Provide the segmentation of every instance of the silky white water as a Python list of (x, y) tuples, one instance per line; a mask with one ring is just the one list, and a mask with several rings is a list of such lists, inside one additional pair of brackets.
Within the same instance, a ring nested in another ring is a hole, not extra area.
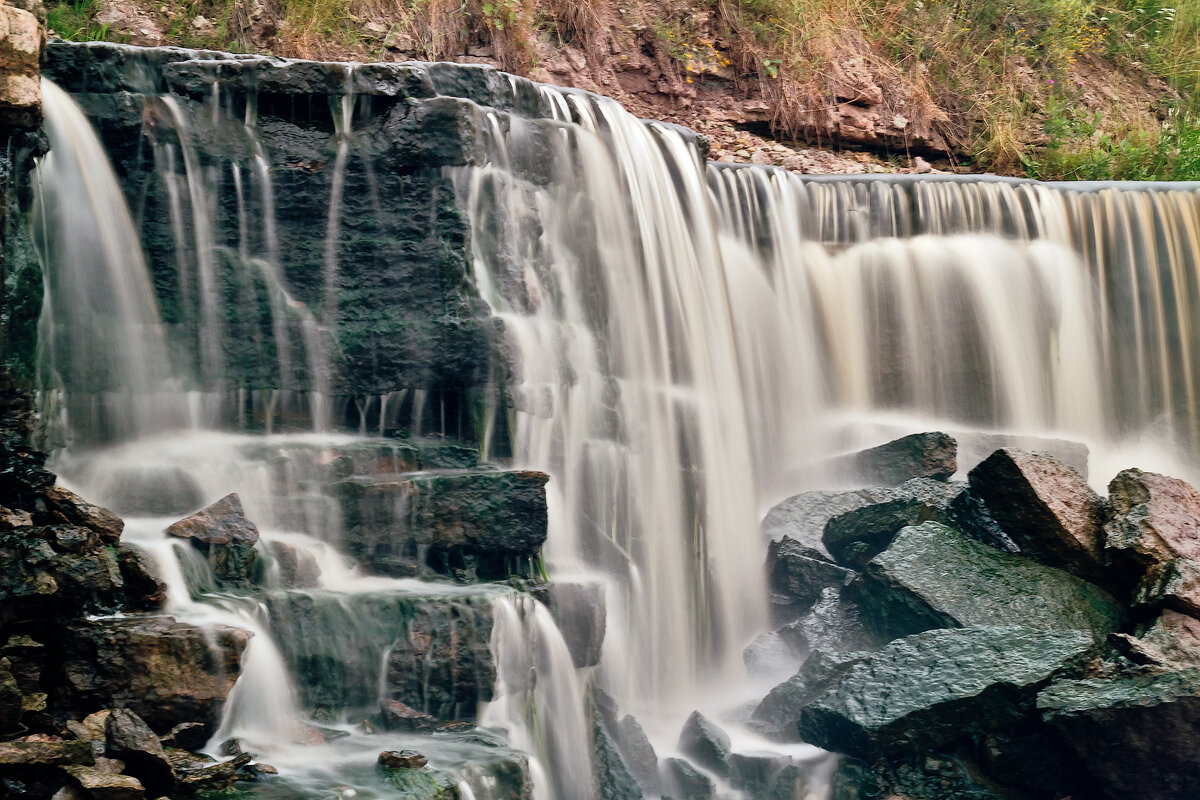
[[(542, 118), (476, 107), (477, 146), (467, 165), (447, 170), (468, 226), (473, 285), (504, 328), (513, 380), (488, 387), (490, 406), (512, 396), (514, 462), (549, 473), (550, 536), (545, 550), (552, 578), (585, 575), (604, 584), (609, 625), (599, 672), (576, 671), (547, 609), (504, 588), (477, 589), (495, 618), (496, 695), (481, 720), (528, 754), (538, 800), (579, 800), (593, 795), (585, 690), (590, 677), (639, 720), (663, 756), (672, 755), (682, 720), (696, 707), (725, 721), (739, 749), (765, 745), (736, 724), (762, 690), (745, 679), (741, 648), (768, 625), (760, 517), (768, 506), (796, 491), (830, 485), (829, 457), (920, 430), (947, 429), (966, 442), (974, 432), (1069, 439), (1091, 446), (1090, 479), (1100, 489), (1117, 469), (1134, 465), (1192, 477), (1200, 435), (1200, 332), (1191, 320), (1200, 302), (1200, 193), (1195, 186), (1061, 186), (990, 180), (810, 180), (776, 170), (705, 165), (695, 141), (679, 128), (636, 120), (611, 100), (538, 86)], [(177, 248), (178, 322), (195, 326), (182, 356), (167, 358), (162, 320), (124, 198), (84, 117), (65, 94), (49, 87), (46, 111), (53, 152), (42, 164), (35, 235), (48, 270), (42, 340), (42, 396), (60, 445), (54, 468), (88, 498), (122, 511), (124, 489), (152, 476), (173, 491), (194, 491), (197, 506), (236, 490), (269, 544), (291, 543), (320, 563), (320, 582), (310, 593), (347, 621), (341, 646), (371, 654), (344, 677), (369, 695), (388, 645), (376, 627), (354, 626), (355, 598), (365, 592), (425, 596), (454, 591), (428, 584), (364, 576), (341, 556), (339, 508), (317, 488), (325, 459), (350, 442), (401, 423), (419, 437), (437, 410), (427, 387), (354, 398), (360, 437), (328, 433), (271, 436), (276, 420), (323, 430), (335, 422), (329, 360), (339, 310), (333, 287), (354, 264), (338, 258), (346, 173), (372, 120), (358, 119), (347, 69), (345, 90), (330, 110), (332, 176), (321, 263), (321, 303), (316, 313), (294, 299), (280, 251), (271, 161), (249, 111), (230, 124), (250, 156), (203, 167), (192, 151), (198, 103), (168, 96), (148, 100), (147, 126)], [(313, 721), (283, 655), (288, 636), (251, 597), (187, 592), (188, 559), (161, 532), (176, 517), (140, 515), (130, 503), (128, 538), (148, 547), (169, 577), (172, 613), (205, 624), (231, 624), (257, 632), (218, 734), (242, 736), (308, 787), (337, 783), (340, 758), (362, 792), (380, 741), (361, 735), (317, 745), (305, 741)], [(208, 274), (220, 256), (252, 272), (265, 287), (275, 362), (262, 367), (277, 390), (230, 385), (222, 342), (245, 309), (217, 293)], [(490, 778), (469, 764), (483, 752), (460, 743), (434, 757), (483, 800)], [(238, 236), (215, 237), (217, 175), (231, 176)], [(820, 797), (830, 764), (819, 754), (799, 747), (786, 755), (811, 769), (810, 792)], [(214, 431), (248, 411), (265, 422), (267, 436)], [(219, 122), (224, 95), (216, 83), (200, 110)], [(494, 416), (483, 427), (482, 451), (488, 456)], [(512, 78), (513, 94), (533, 87)]]

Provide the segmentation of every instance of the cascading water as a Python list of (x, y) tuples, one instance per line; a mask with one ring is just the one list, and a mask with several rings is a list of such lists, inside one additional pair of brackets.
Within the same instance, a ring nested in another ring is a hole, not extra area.
[[(253, 62), (171, 54), (184, 60), (156, 67), (181, 94), (147, 93), (140, 132), (151, 140), (163, 219), (140, 222), (166, 240), (148, 278), (136, 229), (85, 119), (65, 94), (48, 84), (46, 111), (53, 152), (42, 165), (38, 235), (48, 282), (42, 339), (44, 400), (70, 445), (54, 461), (65, 482), (127, 516), (130, 536), (153, 552), (172, 583), (171, 612), (257, 633), (217, 736), (236, 735), (267, 754), (306, 791), (343, 783), (372, 794), (372, 758), (383, 746), (417, 745), (474, 797), (499, 796), (496, 762), (513, 754), (454, 737), (367, 736), (350, 723), (398, 678), (420, 686), (436, 659), (413, 643), (490, 632), (466, 661), (495, 693), (480, 718), (529, 756), (536, 797), (569, 800), (596, 795), (585, 688), (605, 689), (643, 724), (662, 756), (671, 754), (682, 718), (696, 707), (723, 716), (741, 750), (766, 746), (736, 724), (753, 692), (740, 667), (742, 646), (768, 622), (759, 515), (780, 496), (829, 484), (827, 458), (922, 428), (1065, 438), (1090, 445), (1093, 481), (1108, 480), (1110, 453), (1186, 477), (1195, 467), (1200, 343), (1190, 318), (1200, 302), (1200, 189), (1193, 186), (1060, 186), (1000, 180), (812, 180), (774, 170), (704, 164), (696, 141), (679, 128), (636, 120), (610, 100), (466, 68)], [(603, 584), (609, 622), (598, 673), (576, 668), (548, 610), (504, 585), (460, 586), (364, 575), (345, 559), (348, 526), (330, 485), (367, 494), (388, 485), (387, 514), (415, 514), (402, 474), (416, 446), (383, 437), (398, 430), (425, 444), (470, 427), (482, 452), (504, 451), (494, 407), (507, 392), (515, 406), (509, 434), (515, 464), (549, 472), (549, 570), (556, 580), (581, 575)], [(178, 516), (234, 490), (262, 531), (261, 552), (288, 545), (308, 554), (320, 575), (310, 587), (286, 588), (274, 566), (260, 595), (219, 590), (187, 549), (161, 533)], [(468, 250), (475, 289), (503, 330), (510, 358), (455, 382), (431, 379), (420, 350), (468, 363), (439, 332), (470, 330), (471, 297), (440, 295), (416, 308), (369, 308), (396, 286), (455, 285), (447, 250)], [(808, 748), (784, 754), (806, 765), (808, 797), (821, 797), (829, 763)], [(389, 139), (449, 119), (468, 142)], [(392, 203), (423, 185), (422, 206), (390, 216), (372, 181), (389, 181)], [(344, 738), (313, 745), (314, 712), (328, 710)], [(354, 166), (384, 153), (392, 169), (363, 177)], [(422, 698), (454, 710), (487, 697)], [(314, 195), (324, 205), (297, 225), (296, 208)], [(384, 372), (403, 368), (416, 378), (402, 384)], [(425, 270), (393, 274), (407, 258)], [(287, 109), (260, 125), (264, 107)], [(466, 222), (443, 199), (453, 192)], [(344, 426), (360, 436), (315, 431)], [(477, 408), (454, 398), (487, 397)], [(295, 67), (305, 80), (274, 74)], [(410, 234), (389, 250), (388, 235)]]

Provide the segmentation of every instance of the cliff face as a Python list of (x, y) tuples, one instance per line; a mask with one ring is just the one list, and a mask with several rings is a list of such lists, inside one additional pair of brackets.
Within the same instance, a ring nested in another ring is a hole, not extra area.
[(493, 65), (515, 74), (610, 95), (640, 116), (671, 121), (700, 131), (710, 139), (715, 160), (780, 165), (800, 173), (844, 173), (946, 170), (1028, 173), (1040, 178), (1177, 177), (1140, 149), (1155, 150), (1171, 108), (1186, 110), (1196, 78), (1188, 54), (1195, 31), (1194, 13), (1113, 3), (1087, 8), (1069, 1), (1047, 9), (1028, 1), (1002, 6), (868, 0), (843, 4), (760, 2), (686, 4), (665, 0), (618, 3), (599, 0), (582, 5), (504, 0), (500, 2), (431, 2), (220, 0), (186, 4), (91, 0), (56, 32), (69, 38), (101, 38), (144, 45), (178, 44), (306, 58), (370, 61), (446, 60)]

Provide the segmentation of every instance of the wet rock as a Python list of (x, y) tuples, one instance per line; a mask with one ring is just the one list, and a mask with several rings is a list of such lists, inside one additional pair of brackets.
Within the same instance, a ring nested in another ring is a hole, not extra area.
[(138, 546), (121, 541), (117, 547), (117, 558), (124, 585), (126, 602), (130, 608), (142, 611), (151, 611), (161, 609), (165, 603), (167, 587), (159, 572), (157, 566), (146, 552)]
[(750, 797), (761, 797), (766, 795), (772, 784), (772, 779), (777, 772), (789, 763), (789, 758), (776, 753), (766, 752), (740, 752), (731, 754), (729, 761), (731, 784), (747, 793)]
[(1061, 737), (1036, 715), (1028, 721), (1011, 729), (990, 734), (984, 737), (976, 749), (980, 761), (979, 770), (1005, 785), (1038, 796), (1066, 797), (1076, 795), (1089, 798), (1099, 796), (1088, 773), (1066, 747)]
[(411, 750), (382, 751), (378, 758), (378, 762), (381, 766), (391, 769), (415, 769), (425, 766), (428, 762), (427, 758), (419, 752)]
[(472, 469), (480, 465), (480, 457), (479, 448), (464, 445), (442, 438), (421, 438), (415, 442), (419, 455), (420, 464), (423, 469)]
[(826, 524), (833, 516), (870, 503), (879, 502), (887, 498), (887, 491), (883, 489), (861, 489), (848, 491), (820, 491), (806, 492), (793, 496), (771, 508), (762, 522), (763, 535), (775, 542), (786, 536), (798, 543), (802, 552), (811, 551), (809, 557), (820, 557), (832, 564), (833, 558), (823, 544), (823, 533)]
[(456, 783), (442, 773), (427, 766), (422, 768), (408, 769), (395, 769), (383, 768), (381, 771), (386, 782), (398, 793), (398, 797), (425, 800), (454, 800), (459, 796)]
[(923, 752), (963, 738), (1005, 729), (1024, 718), (1032, 709), (1037, 692), (1057, 674), (1082, 667), (1095, 649), (1091, 635), (1078, 631), (1042, 631), (1017, 627), (985, 627), (929, 631), (896, 641), (850, 666), (830, 689), (799, 710), (795, 728), (804, 740), (825, 748), (869, 759), (885, 753)]
[(946, 523), (945, 515), (939, 514), (925, 502), (915, 497), (907, 497), (864, 506), (834, 517), (826, 524), (823, 540), (828, 550), (840, 564), (853, 569), (861, 569), (879, 553), (885, 550), (901, 529), (935, 519)]
[(1195, 735), (1195, 722), (1200, 714), (1200, 670), (1187, 670), (1104, 679), (1064, 680), (1053, 683), (1038, 696), (1038, 706), (1047, 722), (1055, 729), (1112, 800), (1135, 797), (1147, 800), (1185, 800), (1195, 796), (1195, 789), (1200, 783), (1200, 742)]
[(1049, 455), (1012, 449), (1000, 449), (976, 466), (968, 476), (972, 493), (983, 501), (991, 515), (1023, 552), (1049, 565), (1094, 579), (1103, 574), (1104, 563), (1101, 531), (1104, 503), (1078, 472)]
[(167, 535), (189, 540), (194, 547), (206, 556), (216, 580), (242, 586), (252, 581), (257, 552), (254, 547), (260, 537), (257, 527), (246, 518), (238, 494), (230, 494), (198, 512), (169, 526), (166, 530)]
[(321, 570), (314, 556), (299, 548), (281, 541), (272, 541), (265, 544), (267, 550), (274, 560), (278, 571), (279, 584), (282, 588), (291, 589), (313, 588), (319, 586)]
[(729, 737), (721, 728), (695, 710), (687, 719), (681, 732), (677, 747), (679, 751), (700, 766), (723, 776), (729, 776), (729, 760), (731, 749)]
[(884, 643), (864, 626), (857, 605), (843, 599), (844, 589), (828, 588), (822, 591), (821, 598), (806, 616), (781, 628), (776, 632), (792, 651), (802, 656), (818, 651), (837, 652), (868, 651), (877, 649)]
[(0, 72), (6, 77), (0, 89), (0, 126), (9, 129), (34, 129), (41, 122), (40, 61), (43, 38), (37, 17), (30, 12), (7, 5), (0, 6)]
[(716, 787), (712, 780), (685, 760), (676, 758), (668, 758), (663, 763), (663, 773), (664, 795), (681, 800), (711, 800), (715, 795)]
[(809, 609), (816, 602), (824, 588), (844, 585), (854, 573), (826, 559), (821, 552), (806, 546), (788, 536), (769, 543), (766, 566), (773, 618), (779, 621), (794, 619)]
[(94, 764), (94, 756), (90, 743), (85, 741), (37, 741), (17, 740), (0, 743), (0, 768), (19, 767), (90, 766)]
[(593, 751), (592, 755), (593, 775), (597, 791), (597, 800), (642, 800), (644, 795), (639, 782), (634, 776), (620, 750), (608, 723), (604, 719), (602, 714), (592, 712), (592, 733)]
[(794, 724), (803, 708), (830, 690), (849, 669), (868, 655), (864, 652), (815, 651), (802, 665), (795, 675), (773, 688), (753, 712), (753, 719), (765, 724), (769, 732), (773, 732), (781, 739), (787, 741), (800, 740)]
[(57, 664), (50, 693), (55, 705), (66, 709), (94, 707), (127, 707), (154, 728), (168, 730), (182, 722), (202, 722), (210, 733), (219, 717), (221, 707), (241, 671), (241, 656), (251, 636), (247, 631), (223, 626), (200, 627), (178, 622), (168, 615), (78, 621), (64, 629), (61, 645), (61, 662)]
[(137, 778), (129, 775), (115, 774), (84, 766), (70, 766), (63, 769), (92, 800), (143, 800), (146, 796), (146, 790)]
[(838, 472), (856, 477), (867, 485), (896, 486), (914, 478), (928, 478), (947, 481), (957, 470), (957, 448), (954, 438), (940, 431), (908, 435), (884, 444), (835, 459), (830, 466)]
[(170, 729), (167, 734), (160, 737), (160, 742), (166, 747), (171, 747), (188, 751), (196, 751), (202, 749), (208, 741), (207, 725), (195, 722), (183, 722)]
[(425, 552), (424, 564), (438, 572), (470, 580), (504, 578), (512, 574), (533, 577), (532, 564), (546, 538), (546, 509), (545, 486), (548, 476), (538, 472), (495, 470), (457, 473), (426, 473), (403, 476), (367, 478), (338, 482), (331, 488), (341, 503), (347, 534), (347, 551), (383, 573), (406, 567), (420, 550)]
[(15, 530), (32, 527), (33, 523), (32, 515), (27, 511), (23, 510), (0, 507), (0, 530), (6, 531)]
[(1200, 616), (1200, 562), (1177, 558), (1151, 566), (1135, 589), (1132, 604), (1136, 607), (1166, 607), (1196, 616)]
[(0, 595), (6, 599), (0, 606), (0, 624), (72, 619), (87, 614), (111, 613), (123, 606), (123, 582), (117, 561), (108, 548), (100, 547), (90, 552), (74, 553), (59, 553), (47, 542), (35, 537), (10, 533), (0, 535)]
[(858, 605), (867, 629), (887, 640), (934, 628), (1021, 624), (1034, 629), (1083, 630), (1101, 640), (1122, 620), (1123, 610), (1110, 595), (1099, 588), (1061, 570), (1053, 569), (1027, 558), (994, 550), (938, 523), (931, 522), (901, 531), (889, 548), (875, 557), (848, 589), (848, 597)]
[(1150, 664), (1175, 669), (1200, 666), (1200, 620), (1167, 608), (1148, 630), (1139, 637), (1126, 634), (1112, 634), (1109, 641), (1127, 658), (1137, 664)]
[(227, 790), (237, 781), (243, 778), (242, 771), (250, 762), (252, 756), (240, 752), (225, 761), (218, 761), (208, 756), (172, 748), (166, 750), (166, 755), (177, 778), (178, 792), (188, 794), (199, 792), (217, 792)]
[(38, 512), (34, 519), (41, 524), (54, 524), (56, 520), (92, 531), (106, 544), (113, 544), (119, 540), (125, 524), (117, 515), (105, 508), (89, 503), (70, 491), (60, 486), (52, 486), (45, 489), (38, 503)]
[(606, 630), (606, 610), (603, 585), (596, 583), (556, 583), (551, 584), (549, 592), (550, 598), (549, 608), (554, 616), (574, 663), (577, 668), (594, 666), (599, 663)]
[(626, 715), (618, 723), (617, 735), (621, 752), (630, 771), (646, 793), (653, 795), (660, 793), (659, 762), (653, 746), (641, 726), (633, 716)]
[(1152, 567), (1163, 565), (1175, 559), (1200, 560), (1200, 492), (1178, 479), (1134, 469), (1127, 469), (1118, 474), (1109, 484), (1110, 521), (1104, 526), (1106, 551), (1115, 566), (1136, 580)]
[(174, 771), (157, 736), (139, 716), (126, 708), (116, 708), (111, 710), (106, 723), (106, 751), (108, 756), (125, 762), (127, 772), (137, 777), (153, 796), (168, 794), (174, 789), (175, 783)]
[(425, 731), (436, 729), (439, 723), (437, 719), (431, 715), (412, 708), (396, 700), (384, 700), (381, 704), (382, 720), (385, 728), (392, 730)]

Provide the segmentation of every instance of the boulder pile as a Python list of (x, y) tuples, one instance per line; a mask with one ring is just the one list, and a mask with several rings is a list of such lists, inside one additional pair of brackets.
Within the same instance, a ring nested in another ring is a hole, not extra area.
[[(1003, 447), (981, 461), (963, 481), (952, 481), (953, 440), (943, 434), (921, 434), (843, 459), (883, 486), (836, 492), (811, 492), (788, 499), (767, 514), (763, 529), (771, 539), (766, 567), (778, 629), (760, 638), (746, 650), (747, 666), (758, 672), (791, 672), (754, 709), (751, 724), (775, 740), (807, 742), (846, 755), (833, 777), (833, 798), (889, 797), (910, 800), (996, 800), (1000, 798), (1186, 800), (1200, 791), (1200, 493), (1180, 479), (1129, 469), (1112, 478), (1105, 498), (1094, 492), (1077, 469), (1048, 454)], [(696, 724), (694, 742), (714, 742)]]

